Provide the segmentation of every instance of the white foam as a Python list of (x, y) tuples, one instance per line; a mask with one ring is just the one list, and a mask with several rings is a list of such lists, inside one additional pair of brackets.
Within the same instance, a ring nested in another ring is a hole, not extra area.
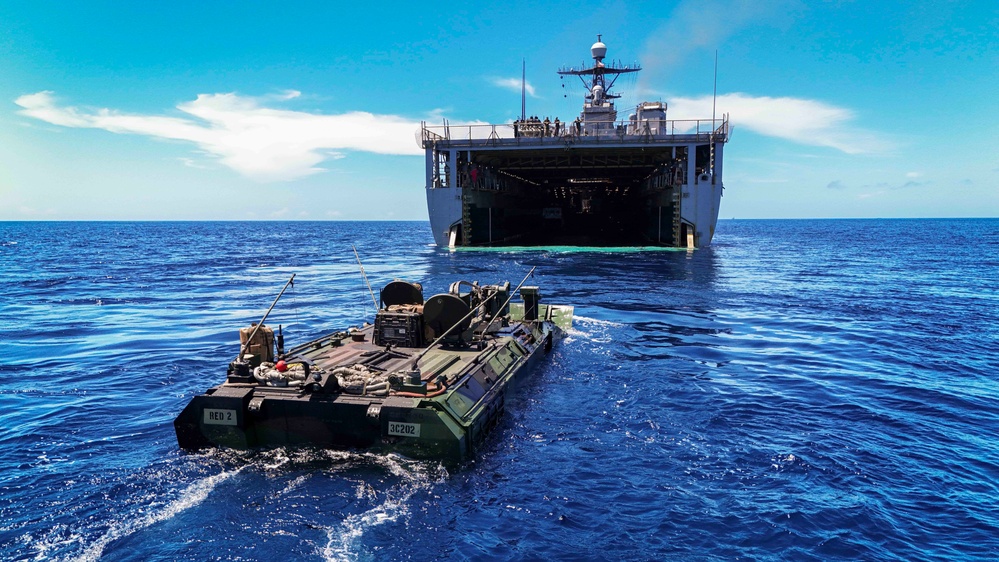
[(594, 343), (609, 343), (613, 338), (610, 333), (613, 329), (625, 326), (620, 323), (586, 317), (576, 315), (573, 319), (573, 324), (570, 328), (566, 330), (567, 338), (567, 343), (571, 343), (577, 338)]
[(416, 487), (408, 490), (402, 490), (402, 494), (397, 498), (393, 498), (386, 494), (386, 500), (381, 504), (365, 512), (348, 517), (339, 525), (328, 530), (328, 542), (321, 554), (324, 560), (333, 561), (349, 561), (358, 559), (356, 544), (367, 530), (388, 522), (393, 522), (409, 513), (408, 502), (411, 496), (416, 492)]
[[(184, 511), (199, 504), (206, 499), (210, 492), (222, 482), (230, 478), (241, 471), (243, 467), (234, 470), (213, 475), (192, 484), (179, 493), (179, 497), (150, 513), (136, 517), (131, 517), (125, 522), (117, 522), (101, 537), (91, 544), (86, 546), (82, 554), (69, 558), (73, 560), (86, 561), (97, 561), (102, 555), (107, 545), (117, 540), (133, 534), (152, 525), (172, 518)], [(38, 554), (43, 557), (44, 551)]]
[[(395, 522), (409, 514), (410, 499), (417, 493), (430, 487), (432, 483), (424, 465), (410, 464), (400, 457), (391, 455), (383, 457), (375, 457), (390, 473), (403, 479), (399, 484), (382, 493), (384, 499), (381, 503), (364, 512), (348, 516), (339, 524), (329, 528), (327, 532), (328, 542), (320, 553), (324, 560), (333, 562), (358, 560), (363, 557), (359, 549), (359, 540), (368, 530), (386, 523)], [(362, 483), (358, 490), (358, 498), (371, 497), (377, 498), (379, 493)]]
[(574, 314), (573, 319), (574, 324), (578, 321), (587, 324), (610, 327), (623, 327), (624, 324), (617, 322), (592, 318)]

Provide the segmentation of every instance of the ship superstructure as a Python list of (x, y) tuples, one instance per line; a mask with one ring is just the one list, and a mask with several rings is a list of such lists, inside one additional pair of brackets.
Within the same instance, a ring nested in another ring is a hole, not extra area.
[(530, 118), (504, 124), (470, 125), (421, 125), (420, 142), (426, 153), (426, 184), (429, 215), (435, 241), (439, 246), (540, 245), (704, 247), (711, 244), (722, 194), (722, 153), (729, 136), (728, 115), (715, 119), (667, 120), (667, 104), (661, 101), (639, 103), (627, 120), (618, 119), (613, 86), (619, 75), (641, 71), (640, 67), (605, 62), (607, 47), (599, 38), (591, 47), (592, 65), (558, 70), (562, 76), (579, 76), (586, 90), (582, 112), (570, 121)]

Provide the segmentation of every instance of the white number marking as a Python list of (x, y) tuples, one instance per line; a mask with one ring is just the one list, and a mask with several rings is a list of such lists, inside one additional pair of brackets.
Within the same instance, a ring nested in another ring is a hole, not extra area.
[(393, 422), (390, 421), (388, 425), (388, 434), (393, 436), (414, 437), (420, 437), (420, 424)]

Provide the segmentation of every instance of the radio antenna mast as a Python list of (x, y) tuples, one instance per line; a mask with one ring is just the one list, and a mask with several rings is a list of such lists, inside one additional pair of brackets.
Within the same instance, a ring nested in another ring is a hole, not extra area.
[(522, 110), (521, 121), (526, 121), (526, 58), (522, 60)]
[(710, 149), (711, 153), (710, 158), (710, 171), (712, 179), (712, 183), (714, 183), (715, 159), (715, 143), (714, 138), (716, 130), (716, 110), (717, 88), (718, 51), (717, 48), (715, 53), (714, 70), (713, 100), (712, 105), (712, 128), (710, 136)]
[(379, 309), (377, 301), (374, 296), (373, 291), (365, 273), (364, 269), (358, 254), (355, 246), (351, 245), (353, 250), (359, 266), (362, 277), (369, 291), (376, 313)]
[(714, 70), (714, 81), (713, 96), (712, 119), (712, 132), (714, 131), (715, 127), (716, 104), (717, 92), (717, 79), (718, 57), (718, 53), (717, 48), (715, 53)]

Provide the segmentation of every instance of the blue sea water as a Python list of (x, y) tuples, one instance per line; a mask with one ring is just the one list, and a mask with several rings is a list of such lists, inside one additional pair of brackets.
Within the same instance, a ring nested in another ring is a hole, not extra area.
[[(447, 252), (433, 246), (426, 222), (0, 223), (0, 559), (27, 560), (578, 560), (995, 560), (999, 551), (999, 220), (728, 220), (720, 222), (713, 247), (692, 252), (538, 249)], [(362, 452), (295, 449), (185, 453), (177, 449), (172, 420), (193, 395), (221, 381), (238, 345), (238, 329), (259, 318), (293, 272), (297, 279), (267, 322), (283, 326), (289, 345), (370, 319), (372, 305), (350, 249), (357, 246), (373, 286), (398, 278), (420, 281), (431, 295), (457, 279), (516, 282), (534, 265), (545, 301), (576, 305), (575, 326), (512, 406), (478, 458), (460, 468)]]

